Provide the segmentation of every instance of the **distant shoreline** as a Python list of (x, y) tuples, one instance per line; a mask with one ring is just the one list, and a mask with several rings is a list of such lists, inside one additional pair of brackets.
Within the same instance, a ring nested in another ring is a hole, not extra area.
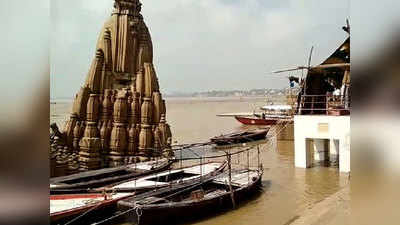
[[(235, 96), (213, 97), (201, 97), (203, 96), (196, 97), (172, 96), (166, 96), (165, 99), (167, 101), (177, 102), (198, 101), (209, 101), (213, 102), (224, 101), (243, 101), (260, 100), (264, 99), (267, 100), (274, 99), (278, 99), (282, 98), (282, 100), (286, 98), (285, 97), (284, 95), (271, 95), (269, 96)], [(50, 99), (50, 104), (55, 104), (72, 103), (74, 99), (70, 98), (61, 98), (59, 99)]]

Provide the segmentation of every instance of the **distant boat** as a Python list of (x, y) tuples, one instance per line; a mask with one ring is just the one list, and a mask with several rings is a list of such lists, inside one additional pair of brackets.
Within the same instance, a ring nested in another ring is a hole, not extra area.
[(128, 181), (124, 181), (111, 185), (96, 189), (92, 190), (100, 192), (100, 191), (104, 190), (116, 192), (133, 192), (133, 191), (142, 193), (142, 192), (155, 189), (173, 185), (180, 183), (188, 183), (193, 182), (198, 179), (204, 179), (208, 177), (217, 175), (223, 171), (227, 164), (226, 160), (225, 162), (211, 162), (178, 169), (169, 170), (136, 179), (132, 179)]
[(224, 174), (208, 182), (204, 182), (193, 186), (178, 190), (172, 193), (164, 193), (150, 196), (146, 198), (137, 199), (134, 197), (125, 199), (118, 202), (118, 209), (122, 211), (133, 211), (125, 214), (127, 221), (138, 225), (143, 224), (158, 224), (178, 222), (184, 219), (189, 219), (220, 211), (226, 209), (232, 209), (234, 204), (240, 204), (256, 193), (261, 183), (262, 171), (254, 170), (242, 170), (240, 171), (232, 171), (232, 183), (231, 181), (232, 192), (230, 191), (228, 174)]
[(55, 224), (66, 223), (84, 214), (90, 212), (90, 216), (83, 217), (78, 221), (81, 222), (85, 221), (88, 219), (93, 218), (93, 214), (102, 211), (109, 212), (116, 209), (116, 205), (117, 201), (130, 197), (134, 195), (133, 193), (105, 193), (101, 194), (76, 194), (54, 195), (50, 195), (50, 220), (51, 224)]
[(225, 145), (243, 143), (247, 142), (260, 140), (265, 139), (266, 136), (269, 130), (269, 128), (265, 128), (267, 129), (261, 129), (245, 131), (237, 132), (232, 133), (218, 136), (211, 138), (211, 142), (215, 143), (217, 145)]
[(101, 187), (106, 185), (133, 178), (140, 177), (161, 171), (162, 171), (170, 167), (174, 160), (165, 158), (155, 161), (151, 161), (134, 164), (131, 164), (113, 168), (108, 168), (84, 172), (66, 176), (51, 178), (50, 181), (50, 193), (55, 194), (85, 192), (87, 192), (89, 188)]

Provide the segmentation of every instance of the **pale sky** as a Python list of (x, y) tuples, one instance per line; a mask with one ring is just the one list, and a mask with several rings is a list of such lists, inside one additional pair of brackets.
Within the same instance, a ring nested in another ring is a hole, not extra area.
[[(189, 92), (215, 90), (244, 90), (256, 88), (281, 88), (289, 85), (285, 75), (271, 75), (270, 71), (306, 64), (310, 48), (314, 45), (312, 64), (318, 64), (332, 53), (348, 36), (341, 28), (349, 16), (349, 0), (324, 1), (318, 0), (150, 0), (143, 0), (142, 14), (152, 36), (154, 48), (154, 62), (160, 84), (161, 91), (165, 93), (177, 92)], [(51, 75), (50, 79), (51, 89), (50, 94), (51, 98), (67, 97), (72, 98), (84, 81), (94, 54), (99, 31), (112, 10), (113, 0), (51, 0), (51, 48), (50, 55)]]

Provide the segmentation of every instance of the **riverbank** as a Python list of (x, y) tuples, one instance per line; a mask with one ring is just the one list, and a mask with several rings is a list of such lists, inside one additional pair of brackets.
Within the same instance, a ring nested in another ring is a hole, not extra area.
[(311, 208), (305, 210), (299, 215), (294, 218), (286, 225), (335, 225), (339, 224), (344, 225), (350, 224), (349, 220), (350, 214), (350, 186), (348, 183), (346, 186), (334, 194), (317, 203)]

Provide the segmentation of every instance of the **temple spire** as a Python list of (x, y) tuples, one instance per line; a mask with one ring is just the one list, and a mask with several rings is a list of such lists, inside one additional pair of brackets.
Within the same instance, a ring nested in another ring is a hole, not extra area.
[(115, 0), (114, 4), (114, 8), (115, 8), (113, 13), (122, 14), (133, 15), (137, 15), (141, 12), (141, 8), (142, 4), (141, 4), (140, 0)]

